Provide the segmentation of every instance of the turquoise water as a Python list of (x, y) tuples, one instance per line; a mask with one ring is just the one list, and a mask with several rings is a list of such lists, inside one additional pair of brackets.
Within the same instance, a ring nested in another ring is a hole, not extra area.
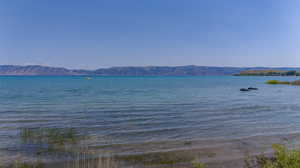
[[(190, 140), (219, 138), (224, 139), (238, 138), (259, 135), (284, 134), (300, 132), (300, 87), (284, 85), (267, 85), (263, 83), (269, 79), (295, 80), (295, 77), (245, 77), (223, 76), (207, 76), (203, 77), (95, 77), (91, 80), (87, 80), (83, 77), (0, 77), (0, 148), (10, 147), (17, 139), (20, 128), (53, 127), (63, 128), (68, 127), (75, 127), (95, 138), (89, 145), (101, 145), (109, 143), (127, 144), (149, 142), (156, 142), (168, 140)], [(258, 91), (244, 92), (239, 92), (240, 87), (259, 87)]]

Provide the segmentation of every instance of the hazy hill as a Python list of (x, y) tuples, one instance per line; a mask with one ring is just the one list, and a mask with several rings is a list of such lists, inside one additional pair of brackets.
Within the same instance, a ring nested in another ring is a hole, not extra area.
[(241, 69), (240, 68), (228, 67), (216, 67), (194, 66), (176, 66), (172, 67), (164, 66), (149, 66), (147, 67), (115, 67), (104, 69), (99, 69), (95, 71), (95, 74), (105, 76), (105, 75), (126, 76), (194, 76), (213, 75), (230, 75), (241, 71)]
[(33, 76), (44, 75), (59, 76), (82, 75), (86, 75), (109, 76), (194, 76), (217, 75), (229, 75), (238, 74), (243, 71), (252, 70), (272, 70), (270, 69), (287, 71), (294, 70), (300, 70), (300, 68), (278, 68), (256, 67), (247, 68), (233, 67), (219, 67), (197, 66), (192, 65), (188, 66), (173, 66), (175, 67), (167, 66), (157, 66), (135, 67), (120, 67), (102, 68), (95, 70), (75, 70), (64, 68), (50, 67), (46, 66), (32, 65), (28, 66), (8, 65), (0, 65), (0, 75), (4, 76), (5, 75), (16, 75)]
[(79, 72), (78, 72), (64, 68), (60, 68), (43, 66), (35, 65), (25, 66), (7, 65), (1, 65), (0, 68), (0, 75), (33, 75), (31, 76), (38, 75), (78, 75), (81, 73)]

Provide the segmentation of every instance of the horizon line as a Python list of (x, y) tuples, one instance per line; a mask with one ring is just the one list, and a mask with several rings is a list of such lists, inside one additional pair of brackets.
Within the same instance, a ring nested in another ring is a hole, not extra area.
[(199, 67), (206, 67), (225, 68), (300, 68), (300, 66), (221, 66), (203, 65), (194, 65), (196, 64), (188, 65), (172, 65), (174, 66), (168, 65), (140, 65), (142, 66), (135, 65), (121, 66), (117, 66), (101, 67), (93, 69), (77, 68), (69, 68), (61, 66), (50, 65), (32, 64), (25, 65), (15, 64), (0, 64), (0, 66), (17, 66), (21, 67), (36, 66), (54, 68), (62, 68), (70, 70), (86, 70), (91, 71), (100, 69), (119, 68), (126, 68), (131, 67), (136, 68), (155, 67), (186, 67), (190, 66)]

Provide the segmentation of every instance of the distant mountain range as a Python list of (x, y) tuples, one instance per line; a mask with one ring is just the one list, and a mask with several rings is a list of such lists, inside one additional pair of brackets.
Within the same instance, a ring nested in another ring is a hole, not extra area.
[(202, 66), (196, 66), (192, 65), (186, 66), (154, 66), (136, 67), (132, 66), (128, 67), (120, 67), (102, 68), (94, 70), (86, 70), (61, 68), (44, 66), (36, 65), (23, 66), (13, 65), (0, 65), (0, 75), (3, 76), (57, 76), (75, 76), (84, 75), (107, 76), (197, 76), (220, 75), (231, 75), (238, 74), (243, 71), (254, 70), (278, 70), (289, 71), (291, 70), (300, 71), (300, 68), (280, 68), (258, 67), (224, 67)]

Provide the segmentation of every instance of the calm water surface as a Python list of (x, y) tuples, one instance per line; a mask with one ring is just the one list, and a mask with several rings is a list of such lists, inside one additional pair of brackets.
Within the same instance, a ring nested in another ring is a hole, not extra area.
[[(74, 127), (94, 137), (90, 145), (102, 145), (108, 143), (119, 143), (124, 144), (171, 140), (190, 140), (220, 138), (228, 139), (248, 136), (295, 133), (300, 132), (300, 87), (283, 85), (267, 85), (263, 83), (269, 79), (295, 80), (295, 77), (244, 77), (222, 76), (208, 76), (204, 77), (95, 77), (91, 80), (87, 80), (83, 77), (0, 77), (0, 148), (6, 148), (15, 143), (20, 128), (51, 127), (63, 128), (68, 127)], [(240, 87), (259, 87), (258, 91), (244, 92), (239, 92)]]

